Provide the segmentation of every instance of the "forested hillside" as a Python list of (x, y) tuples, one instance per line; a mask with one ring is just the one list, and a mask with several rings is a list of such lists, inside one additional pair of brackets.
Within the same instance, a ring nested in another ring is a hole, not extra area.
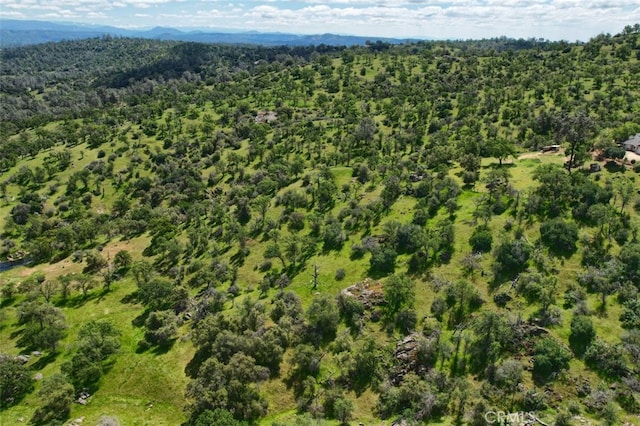
[(360, 47), (282, 47), (228, 46), (107, 37), (0, 50), (0, 385), (0, 424), (242, 425), (387, 424), (496, 424), (503, 417), (541, 424), (640, 424), (640, 162), (620, 144), (640, 132), (640, 26), (634, 25), (615, 35), (597, 35), (587, 43), (500, 39), (395, 45), (379, 42)]

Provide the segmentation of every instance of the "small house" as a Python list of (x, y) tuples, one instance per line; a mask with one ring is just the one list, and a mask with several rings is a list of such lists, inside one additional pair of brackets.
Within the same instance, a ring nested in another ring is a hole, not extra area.
[(623, 146), (625, 150), (633, 152), (637, 154), (640, 154), (640, 133), (637, 134), (629, 138), (627, 141), (623, 142)]

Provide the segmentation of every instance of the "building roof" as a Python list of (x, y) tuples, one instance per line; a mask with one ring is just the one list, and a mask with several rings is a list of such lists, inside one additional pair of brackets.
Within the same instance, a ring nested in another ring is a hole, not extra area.
[(640, 146), (640, 133), (630, 137), (627, 141), (624, 142), (624, 145), (629, 145)]

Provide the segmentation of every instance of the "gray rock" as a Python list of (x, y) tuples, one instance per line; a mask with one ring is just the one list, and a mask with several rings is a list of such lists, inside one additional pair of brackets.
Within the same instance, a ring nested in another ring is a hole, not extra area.
[(78, 404), (85, 405), (89, 402), (89, 399), (91, 395), (87, 392), (81, 392), (79, 395), (78, 399), (76, 401)]
[(43, 379), (43, 374), (39, 372), (40, 373), (38, 373), (34, 376), (34, 380), (38, 381)]

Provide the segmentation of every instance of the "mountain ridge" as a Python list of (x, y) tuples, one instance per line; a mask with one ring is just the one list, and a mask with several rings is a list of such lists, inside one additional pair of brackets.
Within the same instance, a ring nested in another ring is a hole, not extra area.
[(168, 27), (155, 27), (148, 29), (126, 29), (117, 27), (76, 23), (72, 22), (62, 23), (47, 21), (0, 19), (0, 48), (13, 47), (59, 41), (107, 36), (136, 37), (163, 40), (211, 43), (244, 44), (252, 44), (268, 46), (285, 45), (293, 46), (316, 45), (322, 44), (351, 46), (364, 44), (377, 41), (394, 44), (400, 44), (416, 40), (382, 37), (372, 37), (352, 35), (344, 35), (328, 33), (320, 34), (299, 34), (275, 32), (260, 32), (252, 30), (242, 31), (235, 31), (227, 29), (180, 29)]

